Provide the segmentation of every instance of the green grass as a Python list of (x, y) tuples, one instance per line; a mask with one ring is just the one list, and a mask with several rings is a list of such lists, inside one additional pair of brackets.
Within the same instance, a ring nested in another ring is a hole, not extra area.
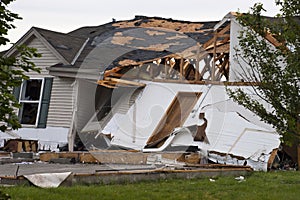
[(41, 199), (45, 200), (49, 199), (53, 200), (66, 199), (82, 200), (89, 199), (99, 199), (103, 200), (108, 199), (136, 199), (140, 200), (147, 199), (161, 199), (165, 200), (170, 199), (186, 199), (190, 200), (199, 199), (206, 199), (204, 200), (216, 199), (282, 199), (286, 200), (291, 199), (300, 199), (300, 172), (290, 171), (288, 172), (255, 172), (248, 176), (245, 181), (241, 182), (236, 181), (233, 177), (217, 177), (215, 182), (210, 182), (208, 178), (185, 180), (181, 179), (173, 180), (165, 180), (150, 182), (145, 182), (132, 184), (80, 186), (66, 187), (61, 187), (53, 189), (44, 189), (33, 187), (24, 186), (10, 187), (8, 188), (0, 187), (0, 191), (7, 193), (11, 196), (12, 199), (20, 199), (24, 200), (29, 199)]

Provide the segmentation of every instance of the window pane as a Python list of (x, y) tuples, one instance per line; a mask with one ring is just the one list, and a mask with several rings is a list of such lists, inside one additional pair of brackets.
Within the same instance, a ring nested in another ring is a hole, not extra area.
[(38, 108), (39, 103), (23, 103), (21, 104), (20, 115), (20, 123), (23, 124), (35, 125), (37, 116)]
[(30, 80), (28, 80), (24, 81), (23, 85), (22, 90), (21, 100), (33, 100), (31, 101), (39, 100), (40, 96), (41, 87), (42, 83), (42, 80), (34, 79)]

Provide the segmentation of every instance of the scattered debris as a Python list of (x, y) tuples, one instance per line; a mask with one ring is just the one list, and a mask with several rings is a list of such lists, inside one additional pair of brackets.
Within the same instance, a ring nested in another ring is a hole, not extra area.
[(4, 143), (3, 151), (4, 150), (10, 152), (38, 152), (38, 142), (37, 140), (33, 140), (17, 139), (10, 139)]
[(240, 177), (236, 177), (235, 180), (239, 181), (237, 182), (241, 182), (245, 181), (245, 177), (243, 176), (238, 176)]

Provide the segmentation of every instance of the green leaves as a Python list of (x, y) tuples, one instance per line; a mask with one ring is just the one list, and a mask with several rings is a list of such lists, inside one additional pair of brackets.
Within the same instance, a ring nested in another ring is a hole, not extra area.
[[(240, 47), (237, 51), (236, 57), (247, 62), (252, 72), (258, 73), (248, 73), (242, 74), (248, 81), (258, 81), (259, 85), (254, 87), (256, 95), (260, 97), (260, 101), (254, 99), (242, 89), (234, 91), (228, 90), (229, 95), (237, 102), (257, 114), (264, 121), (273, 125), (282, 137), (282, 141), (289, 144), (300, 141), (300, 127), (299, 123), (300, 103), (300, 37), (299, 0), (280, 0), (275, 3), (281, 7), (281, 13), (273, 18), (262, 17), (262, 12), (265, 11), (262, 4), (255, 4), (249, 13), (241, 15), (236, 19), (246, 28), (241, 33), (239, 37), (239, 43)], [(267, 109), (264, 103), (268, 103), (272, 108)]]
[[(40, 72), (40, 70), (31, 60), (35, 57), (41, 57), (41, 54), (38, 53), (36, 49), (24, 46), (19, 46), (21, 47), (17, 47), (18, 53), (17, 57), (0, 57), (0, 122), (5, 122), (6, 125), (0, 125), (0, 131), (6, 131), (8, 123), (14, 130), (21, 127), (15, 110), (21, 106), (18, 101), (13, 94), (13, 88), (19, 87), (24, 79), (28, 79), (24, 72), (34, 71), (36, 72)], [(18, 15), (7, 10), (7, 5), (14, 0), (0, 0), (0, 45), (4, 45), (9, 41), (6, 37), (8, 30), (16, 27), (11, 23), (16, 19), (22, 19)]]

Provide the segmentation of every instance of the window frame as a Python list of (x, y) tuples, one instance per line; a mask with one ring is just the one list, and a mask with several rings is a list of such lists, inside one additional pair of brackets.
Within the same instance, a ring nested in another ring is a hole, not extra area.
[[(23, 128), (35, 128), (38, 126), (39, 122), (39, 120), (41, 109), (42, 100), (43, 96), (44, 88), (45, 78), (33, 78), (31, 77), (27, 80), (23, 80), (21, 85), (20, 88), (19, 98), (18, 100), (21, 105), (21, 106), (19, 109), (19, 116), (18, 114), (19, 121)], [(24, 82), (29, 80), (41, 80), (41, 87), (40, 91), (39, 100), (22, 100), (22, 96), (24, 88)], [(23, 124), (21, 123), (22, 121), (21, 109), (23, 109), (22, 107), (22, 103), (37, 103), (38, 105), (37, 113), (36, 117), (35, 124)]]

